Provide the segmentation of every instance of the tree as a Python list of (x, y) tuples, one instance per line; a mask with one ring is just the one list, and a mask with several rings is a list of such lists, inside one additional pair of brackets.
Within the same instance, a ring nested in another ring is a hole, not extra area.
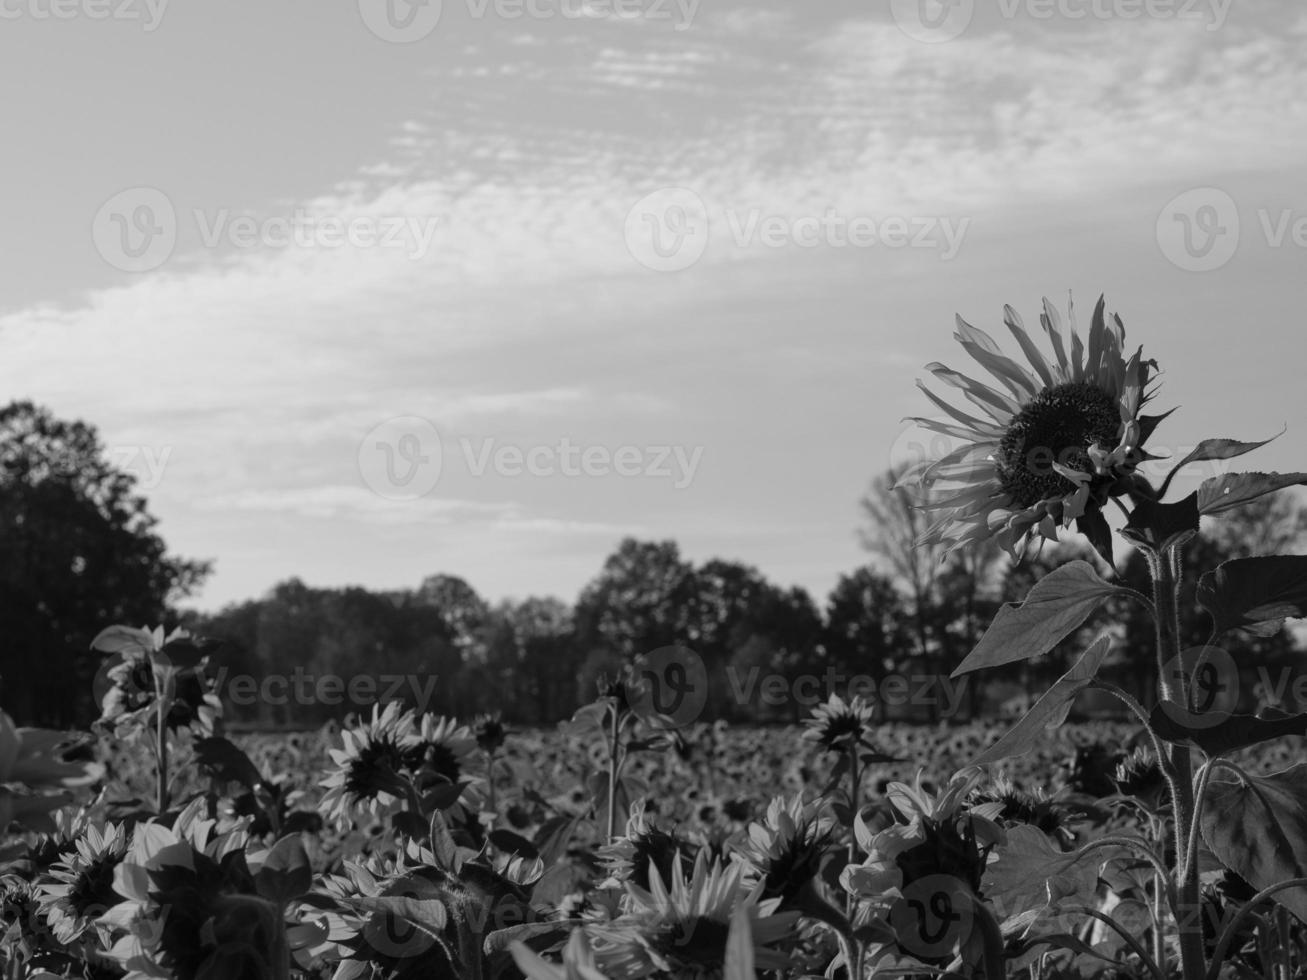
[[(921, 506), (929, 501), (929, 493), (913, 495), (904, 489), (894, 489), (902, 470), (890, 470), (875, 478), (860, 502), (865, 522), (858, 534), (865, 549), (882, 561), (889, 574), (901, 583), (908, 600), (909, 622), (922, 672), (947, 675), (979, 638), (979, 620), (1001, 552), (991, 540), (957, 552), (946, 560), (943, 544), (919, 547), (916, 542), (929, 526), (929, 512)], [(931, 704), (931, 719), (938, 720), (937, 705)]]
[(692, 645), (697, 639), (690, 626), (697, 621), (697, 591), (693, 567), (681, 558), (675, 541), (643, 542), (627, 537), (606, 561), (598, 576), (583, 590), (577, 605), (576, 616), (578, 638), (584, 647), (606, 649), (628, 662), (638, 654), (677, 643)]
[(0, 671), (4, 706), (21, 722), (43, 725), (85, 723), (95, 716), (90, 684), (100, 661), (88, 654), (89, 643), (101, 629), (115, 623), (156, 626), (172, 615), (170, 604), (192, 593), (210, 572), (210, 563), (169, 556), (144, 497), (135, 493), (135, 477), (110, 463), (94, 428), (80, 421), (67, 422), (26, 400), (0, 408), (0, 618)]
[(879, 682), (900, 665), (911, 640), (905, 633), (906, 607), (902, 596), (892, 580), (868, 565), (841, 576), (827, 600), (825, 634), (825, 645), (832, 667), (852, 675), (867, 675)]

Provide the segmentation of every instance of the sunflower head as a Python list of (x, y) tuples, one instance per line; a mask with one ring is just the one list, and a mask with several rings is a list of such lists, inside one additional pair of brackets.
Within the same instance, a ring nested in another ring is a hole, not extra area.
[(644, 889), (649, 889), (651, 870), (656, 871), (665, 881), (670, 878), (675, 861), (680, 857), (693, 862), (700, 849), (695, 843), (660, 828), (648, 814), (645, 800), (641, 798), (632, 804), (625, 835), (600, 848), (598, 854), (607, 867), (610, 877), (617, 882), (631, 882)]
[(832, 694), (827, 702), (816, 706), (811, 715), (804, 723), (805, 727), (802, 737), (830, 751), (846, 752), (858, 747), (873, 748), (869, 737), (873, 728), (874, 705), (861, 696), (852, 697), (847, 704), (838, 694)]
[(979, 414), (957, 408), (917, 383), (948, 419), (912, 418), (916, 424), (957, 442), (957, 447), (940, 459), (921, 462), (902, 475), (898, 485), (933, 491), (923, 495), (920, 506), (939, 513), (918, 543), (944, 547), (945, 552), (991, 538), (1016, 555), (1034, 534), (1056, 542), (1059, 530), (1075, 524), (1110, 562), (1111, 544), (1101, 507), (1111, 498), (1148, 491), (1135, 469), (1150, 456), (1142, 446), (1161, 418), (1140, 415), (1156, 365), (1139, 351), (1126, 357), (1124, 327), (1118, 315), (1107, 315), (1103, 298), (1099, 298), (1085, 342), (1077, 333), (1073, 308), (1066, 329), (1058, 312), (1046, 299), (1040, 320), (1054, 353), (1046, 358), (1011, 307), (1005, 307), (1005, 324), (1016, 339), (1029, 366), (1003, 354), (992, 336), (958, 318), (957, 342), (999, 383), (996, 388), (934, 362), (926, 367), (941, 381), (962, 391)]
[(974, 792), (968, 799), (968, 806), (981, 807), (987, 804), (996, 804), (994, 818), (1000, 826), (1009, 827), (1019, 823), (1034, 826), (1042, 832), (1064, 843), (1070, 843), (1074, 838), (1074, 832), (1070, 826), (1071, 815), (1066, 808), (1053, 799), (1040, 787), (1028, 791), (1019, 787), (1006, 777), (997, 777), (991, 789)]
[(701, 851), (687, 876), (679, 854), (674, 860), (667, 884), (656, 869), (651, 871), (649, 890), (627, 882), (627, 912), (611, 922), (586, 926), (601, 975), (617, 980), (638, 980), (642, 978), (685, 977), (700, 980), (716, 980), (724, 975), (732, 916), (741, 908), (751, 919), (755, 963), (759, 970), (783, 969), (788, 957), (774, 948), (792, 929), (798, 913), (775, 913), (777, 900), (760, 900), (761, 885), (749, 889), (743, 881), (743, 866), (740, 862), (718, 863)]
[(320, 803), (321, 810), (341, 824), (346, 823), (357, 808), (377, 817), (389, 813), (404, 799), (403, 774), (409, 765), (420, 760), (421, 745), (410, 712), (403, 711), (399, 702), (390, 702), (383, 711), (374, 705), (371, 721), (341, 731), (342, 748), (328, 750), (336, 769), (320, 784), (327, 789)]
[(488, 753), (493, 753), (503, 746), (507, 735), (507, 730), (503, 723), (501, 713), (497, 713), (483, 715), (477, 718), (473, 730), (478, 747)]
[(838, 825), (828, 813), (823, 799), (806, 804), (800, 795), (775, 797), (769, 805), (764, 820), (749, 827), (749, 839), (737, 848), (737, 854), (763, 883), (763, 898), (781, 898), (781, 908), (793, 908), (804, 885), (816, 879), (822, 862), (838, 839)]
[(455, 784), (465, 780), (471, 755), (476, 745), (476, 740), (471, 730), (451, 718), (426, 714), (421, 717), (415, 738), (403, 755), (404, 767), (423, 783), (438, 782)]
[(103, 825), (90, 824), (76, 841), (73, 851), (50, 867), (46, 879), (38, 883), (41, 907), (52, 929), (61, 942), (72, 945), (96, 925), (96, 920), (122, 899), (113, 889), (114, 871), (127, 852), (130, 837), (117, 825), (110, 823)]
[(1134, 797), (1150, 809), (1155, 810), (1166, 801), (1167, 787), (1165, 776), (1156, 758), (1151, 751), (1138, 747), (1118, 763), (1112, 778), (1122, 795)]

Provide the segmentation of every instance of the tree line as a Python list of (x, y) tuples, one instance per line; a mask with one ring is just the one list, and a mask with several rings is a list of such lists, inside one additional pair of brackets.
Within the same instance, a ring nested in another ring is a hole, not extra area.
[[(0, 705), (25, 724), (82, 725), (95, 716), (96, 659), (87, 649), (94, 634), (111, 623), (180, 625), (221, 642), (212, 659), (231, 723), (256, 727), (311, 727), (395, 697), (433, 712), (463, 717), (493, 711), (518, 724), (552, 724), (594, 697), (598, 681), (641, 655), (670, 645), (688, 648), (702, 661), (709, 683), (702, 718), (742, 722), (796, 722), (829, 693), (882, 693), (886, 716), (932, 722), (1016, 711), (1060, 674), (1093, 634), (1110, 627), (1117, 635), (1116, 654), (1107, 676), (1151, 702), (1144, 689), (1153, 626), (1142, 608), (1115, 601), (1047, 657), (958, 683), (946, 680), (1005, 602), (1019, 600), (1042, 574), (1068, 560), (1085, 560), (1112, 574), (1090, 548), (1065, 544), (1018, 562), (992, 548), (947, 557), (913, 547), (922, 519), (886, 473), (872, 480), (859, 505), (867, 563), (844, 573), (820, 602), (803, 589), (775, 583), (749, 564), (718, 558), (695, 564), (683, 557), (675, 541), (622, 540), (572, 604), (547, 595), (491, 603), (455, 574), (433, 574), (411, 589), (314, 588), (292, 578), (263, 596), (209, 613), (179, 612), (177, 604), (201, 585), (212, 565), (169, 555), (133, 479), (108, 463), (92, 427), (61, 420), (29, 402), (0, 409)], [(1206, 623), (1191, 599), (1198, 573), (1228, 557), (1291, 550), (1307, 529), (1307, 517), (1291, 498), (1268, 498), (1187, 552), (1189, 600), (1184, 628), (1191, 646), (1206, 640)], [(1225, 643), (1244, 670), (1295, 665), (1298, 648), (1291, 632)], [(1120, 578), (1146, 592), (1148, 579), (1139, 555), (1118, 560)]]

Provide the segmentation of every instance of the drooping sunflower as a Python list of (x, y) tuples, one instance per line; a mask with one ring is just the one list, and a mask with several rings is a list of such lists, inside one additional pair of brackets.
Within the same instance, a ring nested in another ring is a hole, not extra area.
[(847, 751), (856, 745), (873, 748), (870, 738), (876, 706), (860, 695), (853, 697), (847, 702), (837, 694), (831, 694), (827, 702), (815, 706), (809, 718), (804, 721), (805, 730), (802, 734), (803, 740), (815, 742), (827, 751)]
[(612, 882), (619, 885), (629, 881), (643, 888), (650, 888), (650, 871), (655, 869), (665, 881), (670, 876), (674, 860), (678, 854), (688, 862), (693, 862), (700, 849), (699, 844), (662, 829), (647, 813), (645, 798), (641, 797), (631, 804), (625, 835), (598, 848), (598, 856), (605, 866)]
[(611, 922), (584, 926), (601, 974), (614, 980), (640, 980), (665, 977), (691, 977), (700, 980), (716, 980), (724, 975), (732, 917), (742, 908), (751, 921), (755, 963), (758, 970), (777, 970), (785, 968), (789, 958), (775, 947), (793, 930), (798, 913), (776, 911), (780, 899), (762, 899), (762, 882), (750, 888), (743, 879), (744, 865), (737, 861), (718, 864), (701, 851), (687, 877), (678, 854), (674, 859), (669, 888), (655, 869), (650, 868), (650, 890), (627, 881), (626, 913)]
[(1030, 368), (1003, 354), (991, 336), (958, 317), (955, 340), (1002, 385), (1003, 391), (935, 362), (926, 366), (938, 379), (959, 390), (983, 414), (973, 415), (950, 404), (917, 381), (924, 394), (951, 420), (916, 418), (910, 420), (961, 444), (941, 458), (918, 463), (900, 477), (898, 485), (933, 490), (919, 505), (941, 513), (920, 537), (919, 544), (945, 546), (946, 553), (993, 537), (1008, 553), (1019, 554), (1034, 535), (1056, 542), (1059, 529), (1075, 525), (1110, 562), (1111, 540), (1101, 509), (1110, 498), (1148, 491), (1135, 472), (1139, 463), (1152, 457), (1142, 447), (1161, 417), (1141, 416), (1140, 410), (1153, 394), (1147, 390), (1157, 363), (1144, 359), (1141, 348), (1127, 358), (1124, 351), (1125, 331), (1119, 316), (1106, 314), (1104, 298), (1099, 298), (1085, 342), (1077, 334), (1073, 307), (1066, 330), (1058, 312), (1046, 298), (1040, 319), (1054, 352), (1050, 361), (1034, 342), (1014, 309), (1005, 306), (1005, 324), (1016, 339)]
[(764, 885), (763, 898), (781, 898), (781, 909), (793, 908), (803, 887), (817, 877), (822, 861), (838, 840), (838, 824), (827, 811), (826, 802), (821, 798), (806, 804), (800, 794), (774, 797), (769, 805), (763, 822), (750, 824), (748, 839), (738, 846), (736, 854)]

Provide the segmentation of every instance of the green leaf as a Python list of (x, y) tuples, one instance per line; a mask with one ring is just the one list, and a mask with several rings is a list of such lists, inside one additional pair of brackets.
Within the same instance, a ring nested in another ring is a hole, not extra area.
[(1125, 527), (1121, 531), (1122, 536), (1139, 546), (1159, 554), (1181, 543), (1198, 532), (1200, 523), (1197, 492), (1171, 504), (1142, 500), (1135, 506)]
[(1039, 581), (1021, 604), (1008, 603), (1004, 605), (976, 647), (952, 673), (953, 678), (975, 670), (1033, 658), (1048, 652), (1078, 627), (1110, 596), (1128, 594), (1127, 590), (1104, 581), (1087, 562), (1078, 560), (1059, 567)]
[(255, 876), (256, 889), (261, 896), (284, 906), (309, 891), (313, 883), (313, 872), (310, 860), (298, 835), (287, 835), (278, 840), (268, 854)]
[(1029, 711), (996, 742), (972, 761), (971, 765), (984, 765), (1023, 754), (1046, 741), (1048, 729), (1058, 727), (1065, 721), (1076, 696), (1091, 684), (1111, 647), (1111, 637), (1105, 634), (1094, 641), (1070, 670), (1066, 673), (1031, 707)]
[(1157, 705), (1150, 714), (1149, 725), (1158, 737), (1171, 743), (1188, 743), (1196, 746), (1212, 757), (1228, 754), (1238, 749), (1290, 735), (1307, 735), (1307, 713), (1292, 715), (1273, 708), (1265, 708), (1260, 716), (1225, 713), (1204, 718), (1203, 725), (1190, 726), (1166, 711), (1162, 705)]
[(1008, 829), (1006, 845), (999, 850), (999, 859), (988, 866), (982, 884), (983, 895), (999, 917), (1005, 919), (1071, 899), (1093, 905), (1099, 864), (1126, 852), (1119, 849), (1100, 849), (1082, 857), (1073, 852), (1063, 852), (1042, 832), (1030, 825), (1019, 825)]
[(145, 656), (152, 652), (155, 648), (151, 631), (117, 625), (104, 628), (91, 642), (91, 649), (108, 654), (118, 653)]
[(1164, 496), (1173, 478), (1181, 468), (1193, 462), (1223, 460), (1233, 458), (1247, 453), (1266, 445), (1283, 434), (1284, 430), (1264, 441), (1250, 442), (1219, 438), (1204, 440), (1192, 451), (1172, 468), (1158, 492), (1159, 497)]
[[(1212, 778), (1203, 805), (1201, 827), (1204, 840), (1220, 862), (1259, 890), (1296, 877), (1307, 877), (1307, 763), (1266, 775), (1244, 774), (1243, 780)], [(1303, 922), (1307, 922), (1307, 888), (1298, 887), (1277, 892), (1273, 898)]]
[(1198, 507), (1201, 515), (1216, 515), (1227, 511), (1267, 494), (1295, 485), (1307, 485), (1307, 473), (1301, 472), (1283, 474), (1277, 473), (1254, 473), (1229, 474), (1209, 479), (1201, 484), (1198, 491)]
[(1202, 575), (1197, 588), (1197, 601), (1211, 614), (1217, 634), (1237, 628), (1251, 629), (1262, 636), (1276, 631), (1285, 619), (1307, 617), (1307, 556), (1267, 556), (1230, 560)]
[(513, 943), (525, 943), (530, 940), (534, 940), (543, 948), (559, 944), (568, 937), (574, 925), (567, 921), (550, 920), (517, 924), (494, 930), (486, 936), (483, 946), (485, 954), (490, 955), (509, 949)]
[(1086, 538), (1109, 567), (1114, 566), (1113, 540), (1111, 530), (1103, 514), (1101, 509), (1095, 509), (1086, 513), (1077, 519), (1076, 530)]
[(212, 778), (224, 782), (237, 782), (252, 790), (262, 780), (262, 775), (247, 754), (223, 736), (201, 738), (195, 745), (195, 762)]
[(457, 874), (462, 866), (462, 862), (457, 846), (441, 813), (437, 811), (432, 813), (429, 828), (431, 848), (438, 867), (444, 871)]
[(539, 856), (539, 851), (532, 842), (513, 832), (506, 829), (497, 829), (490, 832), (488, 836), (489, 841), (498, 849), (508, 854), (518, 854), (528, 858), (535, 858)]

